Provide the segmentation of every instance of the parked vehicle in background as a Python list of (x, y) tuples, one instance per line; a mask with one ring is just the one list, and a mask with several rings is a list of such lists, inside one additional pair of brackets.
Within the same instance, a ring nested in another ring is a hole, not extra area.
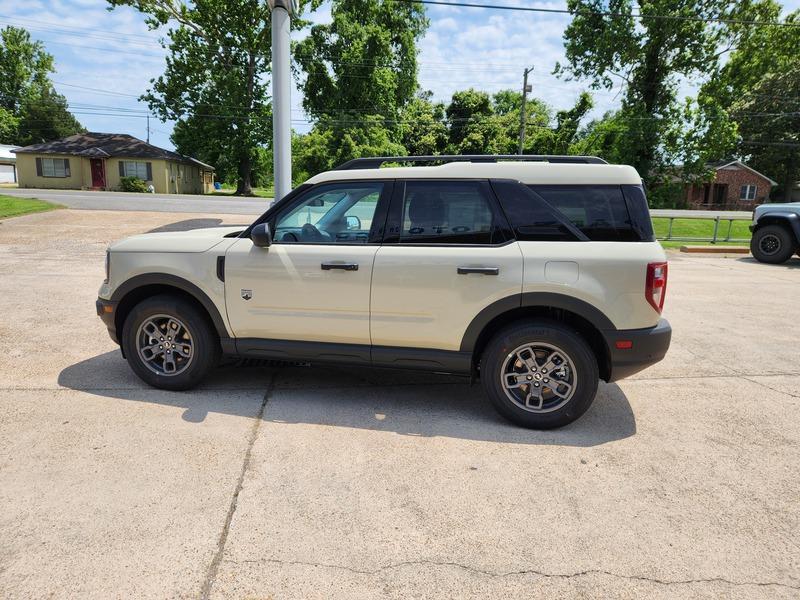
[[(629, 376), (662, 359), (670, 345), (671, 327), (661, 316), (667, 285), (666, 253), (655, 239), (641, 179), (631, 166), (610, 165), (594, 157), (437, 157), (361, 158), (314, 177), (284, 197), (247, 229), (219, 228), (135, 236), (110, 246), (105, 279), (96, 308), (135, 373), (155, 387), (180, 391), (197, 385), (222, 355), (425, 370), (479, 377), (496, 410), (513, 422), (532, 428), (555, 428), (574, 421), (592, 405), (600, 379), (610, 382)], [(427, 163), (442, 165), (379, 168), (385, 163)]]
[(753, 213), (753, 221), (750, 227), (752, 234), (750, 247), (752, 255), (758, 260), (766, 263), (779, 264), (785, 262), (791, 258), (793, 254), (800, 251), (800, 202), (780, 204), (766, 204), (756, 207)]

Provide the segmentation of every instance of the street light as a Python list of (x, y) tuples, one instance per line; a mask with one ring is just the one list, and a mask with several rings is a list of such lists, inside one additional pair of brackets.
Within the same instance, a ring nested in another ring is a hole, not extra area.
[(273, 115), (273, 168), (275, 201), (282, 198), (291, 190), (291, 162), (290, 77), (290, 16), (299, 12), (299, 0), (267, 0), (272, 13), (271, 24), (272, 48), (272, 93)]

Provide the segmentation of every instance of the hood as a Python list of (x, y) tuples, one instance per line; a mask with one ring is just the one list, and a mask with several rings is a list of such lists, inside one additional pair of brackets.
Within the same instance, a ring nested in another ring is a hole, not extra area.
[(247, 226), (235, 226), (215, 227), (176, 232), (164, 232), (150, 233), (132, 236), (112, 244), (108, 249), (113, 252), (156, 252), (163, 253), (167, 252), (198, 253), (204, 252), (212, 248), (226, 238), (244, 230)]
[(791, 203), (775, 203), (761, 204), (755, 208), (755, 213), (758, 215), (767, 212), (779, 212), (784, 211), (800, 213), (800, 202), (793, 202)]

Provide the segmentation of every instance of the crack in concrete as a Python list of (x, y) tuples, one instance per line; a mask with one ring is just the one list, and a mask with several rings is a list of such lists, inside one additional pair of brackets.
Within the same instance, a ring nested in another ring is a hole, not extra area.
[(501, 578), (525, 575), (533, 575), (544, 578), (567, 579), (582, 577), (590, 575), (603, 575), (615, 578), (644, 582), (667, 586), (676, 585), (688, 585), (708, 583), (720, 583), (733, 586), (775, 587), (800, 590), (800, 586), (777, 582), (768, 582), (734, 581), (720, 577), (702, 578), (679, 580), (668, 580), (636, 575), (627, 575), (599, 569), (588, 569), (571, 573), (551, 573), (534, 569), (524, 569), (516, 571), (499, 572), (486, 570), (450, 561), (417, 560), (403, 561), (382, 566), (375, 569), (358, 569), (342, 565), (291, 560), (268, 559), (245, 559), (240, 561), (228, 560), (224, 562), (233, 564), (262, 563), (336, 569), (362, 575), (373, 576), (386, 571), (401, 569), (405, 567), (418, 566), (453, 567), (480, 575), (495, 578)]
[(261, 424), (263, 419), (268, 401), (273, 391), (277, 374), (277, 370), (271, 377), (261, 403), (260, 409), (255, 419), (251, 429), (242, 466), (226, 516), (224, 524), (218, 542), (216, 551), (212, 560), (207, 569), (200, 595), (201, 600), (208, 599), (220, 565), (223, 559), (224, 552), (233, 517), (237, 508), (238, 498), (243, 486), (244, 479), (250, 463), (253, 448)]
[[(781, 394), (787, 395), (793, 398), (800, 399), (800, 395), (773, 387), (763, 382), (750, 378), (751, 377), (742, 376), (742, 379), (749, 381), (765, 388)], [(771, 374), (767, 376), (772, 376)]]

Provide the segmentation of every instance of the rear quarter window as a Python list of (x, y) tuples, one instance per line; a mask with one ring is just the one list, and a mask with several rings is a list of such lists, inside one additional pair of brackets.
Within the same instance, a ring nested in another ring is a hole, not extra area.
[[(632, 219), (622, 187), (613, 185), (532, 185), (527, 186), (540, 195), (551, 206), (567, 219), (591, 241), (650, 241), (640, 224)], [(648, 225), (651, 233), (652, 226)], [(644, 207), (646, 213), (646, 203)], [(647, 220), (649, 224), (649, 214)]]

